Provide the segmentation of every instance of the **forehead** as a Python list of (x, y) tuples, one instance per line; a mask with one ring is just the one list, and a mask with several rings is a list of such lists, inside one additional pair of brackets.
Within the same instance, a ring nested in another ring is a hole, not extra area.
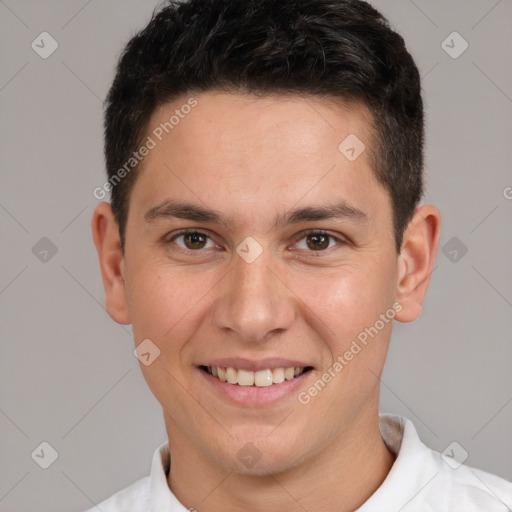
[[(386, 206), (386, 192), (375, 179), (369, 163), (372, 149), (371, 117), (366, 108), (358, 104), (304, 96), (279, 95), (260, 97), (244, 94), (231, 94), (220, 91), (185, 95), (156, 109), (148, 124), (147, 135), (154, 140), (155, 146), (142, 163), (140, 176), (136, 183), (137, 197), (148, 207), (155, 206), (174, 194), (174, 198), (203, 199), (218, 210), (246, 209), (249, 216), (251, 206), (262, 211), (269, 210), (270, 205), (286, 207), (299, 202), (317, 204), (328, 199), (341, 199), (361, 210), (371, 210), (372, 194), (380, 194), (380, 205), (375, 205), (376, 209)], [(191, 109), (186, 105), (196, 104)]]
[[(250, 94), (233, 94), (215, 91), (186, 95), (167, 104), (160, 105), (151, 116), (147, 132), (151, 133), (165, 130), (161, 135), (171, 143), (175, 142), (189, 157), (202, 156), (202, 150), (209, 150), (214, 144), (219, 151), (209, 157), (226, 158), (241, 150), (247, 157), (260, 158), (267, 156), (275, 159), (287, 151), (288, 162), (292, 152), (299, 158), (319, 158), (318, 149), (326, 150), (332, 155), (337, 155), (340, 138), (352, 134), (365, 141), (367, 149), (371, 150), (371, 115), (366, 107), (359, 103), (320, 97), (277, 94), (260, 97)], [(197, 105), (192, 108), (187, 106), (192, 101)]]

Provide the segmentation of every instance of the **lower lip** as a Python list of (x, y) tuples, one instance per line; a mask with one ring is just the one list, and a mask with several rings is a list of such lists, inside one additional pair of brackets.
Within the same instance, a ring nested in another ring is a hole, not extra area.
[(197, 369), (210, 387), (223, 398), (228, 400), (238, 405), (251, 407), (258, 406), (267, 406), (272, 405), (292, 395), (296, 395), (299, 388), (312, 373), (312, 370), (305, 372), (290, 380), (286, 380), (281, 383), (264, 387), (250, 386), (241, 386), (237, 384), (230, 384), (222, 381), (199, 368)]

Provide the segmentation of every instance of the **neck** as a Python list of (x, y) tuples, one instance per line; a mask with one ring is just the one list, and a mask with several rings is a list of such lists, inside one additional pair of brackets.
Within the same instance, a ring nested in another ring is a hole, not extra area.
[(362, 415), (351, 425), (350, 430), (338, 438), (322, 452), (301, 461), (291, 469), (281, 472), (258, 476), (236, 473), (224, 467), (204, 454), (185, 433), (180, 431), (166, 418), (171, 457), (171, 470), (168, 477), (169, 487), (180, 502), (186, 506), (202, 512), (237, 512), (241, 510), (275, 512), (303, 512), (307, 510), (350, 512), (360, 507), (381, 485), (393, 465), (395, 458), (382, 440), (378, 422), (378, 403), (370, 415)]

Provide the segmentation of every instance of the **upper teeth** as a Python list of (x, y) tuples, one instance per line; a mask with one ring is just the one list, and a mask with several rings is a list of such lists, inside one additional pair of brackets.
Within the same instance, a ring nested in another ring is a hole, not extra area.
[(281, 383), (285, 380), (290, 380), (304, 371), (304, 367), (298, 367), (280, 368), (259, 370), (255, 372), (231, 367), (208, 366), (206, 371), (223, 382), (227, 382), (231, 384), (237, 384), (243, 386), (252, 386), (263, 387)]

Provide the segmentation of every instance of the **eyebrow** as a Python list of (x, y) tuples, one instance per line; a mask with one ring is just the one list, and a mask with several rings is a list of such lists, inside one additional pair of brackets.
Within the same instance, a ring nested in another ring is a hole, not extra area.
[[(309, 206), (293, 210), (282, 215), (276, 215), (274, 218), (273, 227), (279, 227), (286, 224), (294, 224), (302, 222), (326, 220), (331, 219), (351, 219), (360, 222), (364, 222), (368, 221), (368, 215), (360, 209), (350, 205), (344, 201), (339, 201), (334, 203), (320, 206)], [(158, 205), (151, 208), (144, 214), (144, 220), (149, 223), (162, 219), (178, 218), (200, 222), (204, 222), (223, 225), (231, 229), (232, 223), (219, 211), (196, 204), (168, 199)]]

